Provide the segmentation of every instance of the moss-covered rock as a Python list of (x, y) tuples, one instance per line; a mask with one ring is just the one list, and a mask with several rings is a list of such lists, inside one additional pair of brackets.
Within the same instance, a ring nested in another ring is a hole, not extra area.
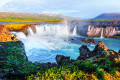
[(4, 73), (14, 72), (19, 70), (18, 67), (19, 69), (19, 65), (20, 67), (22, 63), (26, 61), (28, 61), (28, 59), (25, 52), (24, 48), (24, 44), (20, 41), (15, 41), (17, 42), (0, 42), (0, 67), (1, 65), (0, 70), (0, 75), (1, 73), (4, 74), (2, 73), (6, 74)]
[(85, 39), (81, 42), (88, 43), (95, 43), (96, 45), (96, 43), (95, 39)]

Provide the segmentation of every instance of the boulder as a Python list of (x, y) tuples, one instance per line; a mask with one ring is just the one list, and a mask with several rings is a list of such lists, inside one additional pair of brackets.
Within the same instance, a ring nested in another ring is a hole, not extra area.
[(58, 65), (62, 65), (63, 64), (71, 62), (70, 61), (70, 57), (66, 57), (62, 55), (57, 55), (55, 59)]
[(96, 45), (96, 43), (95, 39), (85, 39), (81, 42), (88, 43), (95, 43)]
[(120, 54), (120, 49), (119, 52)]

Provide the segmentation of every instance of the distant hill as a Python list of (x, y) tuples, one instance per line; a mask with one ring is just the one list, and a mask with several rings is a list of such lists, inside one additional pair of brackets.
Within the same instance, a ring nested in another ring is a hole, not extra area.
[(120, 13), (104, 13), (92, 19), (93, 20), (120, 20)]
[(0, 22), (61, 22), (63, 20), (63, 16), (59, 14), (41, 14), (31, 13), (17, 12), (0, 12)]

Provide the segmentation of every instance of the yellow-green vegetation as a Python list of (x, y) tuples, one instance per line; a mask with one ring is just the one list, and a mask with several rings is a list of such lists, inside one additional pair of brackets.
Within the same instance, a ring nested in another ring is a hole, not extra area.
[(112, 38), (120, 38), (120, 36), (112, 36)]
[(1, 12), (0, 15), (0, 22), (60, 22), (64, 19), (63, 18), (51, 16), (39, 14), (27, 13), (15, 13), (5, 12)]
[[(20, 47), (23, 44), (19, 41), (15, 43), (10, 42), (6, 43), (1, 43), (1, 45), (7, 45), (7, 47), (3, 48), (4, 47), (0, 47), (0, 60), (1, 58), (0, 67), (0, 73), (8, 73), (15, 70), (16, 74), (11, 75), (7, 77), (3, 78), (3, 80), (9, 79), (14, 80), (25, 80), (25, 77), (28, 80), (120, 80), (120, 63), (119, 59), (114, 59), (114, 60), (106, 56), (100, 57), (95, 57), (88, 59), (84, 61), (77, 60), (73, 60), (73, 61), (69, 63), (63, 64), (60, 66), (55, 66), (50, 68), (50, 67), (48, 68), (46, 63), (43, 64), (39, 63), (34, 63), (27, 61), (27, 56), (24, 56), (26, 55), (22, 53), (24, 48)], [(110, 51), (103, 51), (103, 55), (109, 55), (114, 52)]]
[[(39, 71), (35, 74), (37, 75), (31, 74), (31, 75), (26, 77), (27, 80), (120, 80), (120, 61), (114, 62), (116, 61), (111, 60), (111, 58), (102, 57), (100, 58), (92, 58), (85, 61), (74, 61), (71, 63), (66, 64), (58, 67), (54, 67), (50, 69), (48, 69), (44, 72), (39, 72)], [(103, 52), (103, 54), (109, 54), (109, 52)]]
[(30, 24), (5, 24), (4, 27), (10, 30), (20, 31), (21, 30), (25, 27), (28, 26), (32, 25)]

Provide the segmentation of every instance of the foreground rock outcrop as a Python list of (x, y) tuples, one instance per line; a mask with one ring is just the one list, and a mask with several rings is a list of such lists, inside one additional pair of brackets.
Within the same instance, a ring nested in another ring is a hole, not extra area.
[(115, 58), (119, 60), (120, 60), (120, 53), (113, 50), (108, 49), (106, 45), (101, 41), (99, 42), (98, 43), (95, 47), (93, 51), (90, 51), (88, 47), (85, 45), (83, 45), (79, 48), (80, 56), (76, 59), (80, 60), (84, 60), (88, 59), (92, 57), (104, 57), (102, 56), (107, 57), (108, 57), (112, 59), (116, 59)]
[(62, 65), (66, 63), (69, 63), (70, 61), (70, 57), (68, 57), (61, 55), (57, 55), (55, 59), (58, 65)]

